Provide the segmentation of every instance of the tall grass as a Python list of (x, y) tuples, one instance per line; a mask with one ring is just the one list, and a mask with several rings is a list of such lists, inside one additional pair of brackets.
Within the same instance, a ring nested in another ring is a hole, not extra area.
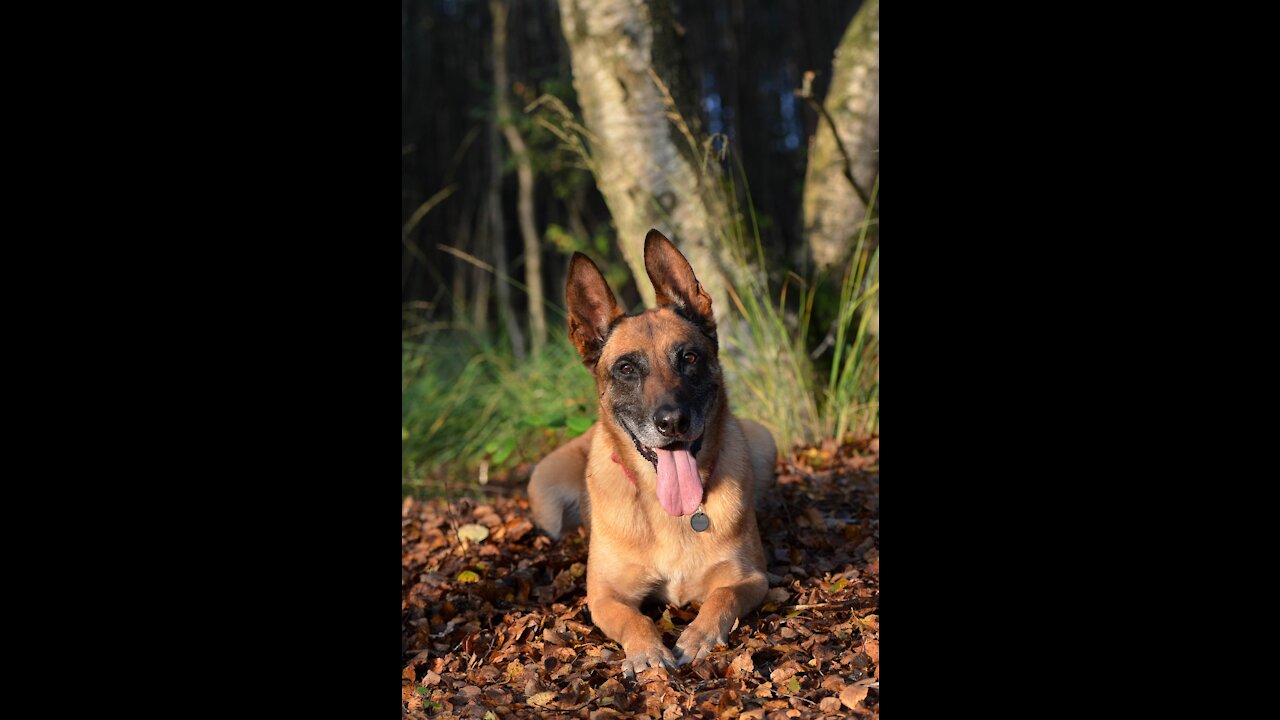
[[(744, 192), (752, 224), (751, 233), (747, 233), (737, 201), (738, 193), (730, 174), (725, 183), (726, 196), (732, 209), (731, 220), (718, 228), (722, 241), (734, 254), (741, 271), (729, 278), (728, 292), (743, 320), (730, 326), (730, 332), (722, 333), (726, 348), (723, 361), (733, 389), (736, 412), (761, 422), (772, 430), (780, 447), (788, 448), (796, 442), (812, 439), (821, 423), (821, 416), (813, 395), (814, 368), (805, 350), (817, 287), (790, 273), (785, 274), (776, 305), (772, 299), (767, 270), (768, 265), (761, 241), (754, 207), (748, 186)], [(794, 280), (796, 284), (796, 311), (788, 316), (788, 293)], [(740, 162), (735, 162), (745, 187), (746, 180)]]
[(843, 439), (850, 430), (857, 436), (878, 432), (878, 333), (869, 332), (871, 321), (878, 318), (879, 267), (878, 263), (879, 247), (868, 254), (866, 240), (871, 220), (870, 209), (876, 207), (879, 180), (878, 175), (870, 195), (869, 210), (860, 228), (858, 240), (844, 276), (841, 287), (838, 316), (835, 328), (834, 355), (829, 376), (823, 412), (823, 435)]
[(520, 363), (484, 336), (459, 330), (435, 331), (422, 342), (405, 342), (402, 359), (402, 479), (405, 490), (428, 495), (442, 493), (446, 482), (505, 472), (523, 462), (533, 463), (564, 441), (583, 432), (596, 420), (595, 384), (566, 338), (548, 343), (543, 352)]
[[(832, 349), (830, 368), (823, 383), (811, 353), (815, 348), (810, 336), (815, 302), (820, 293), (834, 291), (824, 286), (828, 279), (821, 274), (807, 280), (787, 270), (776, 293), (771, 292), (767, 261), (741, 163), (736, 166), (744, 184), (748, 215), (753, 221), (749, 236), (735, 199), (731, 219), (720, 228), (722, 242), (732, 249), (744, 271), (730, 278), (730, 295), (744, 321), (734, 326), (738, 333), (723, 336), (728, 350), (723, 359), (734, 386), (738, 413), (762, 422), (773, 431), (781, 447), (828, 438), (846, 439), (878, 432), (878, 334), (871, 333), (871, 322), (878, 312), (878, 247), (868, 252), (867, 231), (873, 220), (869, 215), (861, 225), (851, 258), (845, 266), (838, 292), (837, 315), (829, 335), (818, 342)], [(731, 175), (725, 182), (728, 199), (739, 196)], [(878, 193), (878, 178), (871, 195), (872, 208)]]

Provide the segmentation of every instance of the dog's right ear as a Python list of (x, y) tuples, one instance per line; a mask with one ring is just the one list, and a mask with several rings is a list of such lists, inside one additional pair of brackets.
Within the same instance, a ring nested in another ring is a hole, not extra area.
[(623, 314), (617, 303), (614, 295), (597, 266), (584, 254), (575, 251), (570, 264), (566, 291), (568, 312), (569, 336), (587, 366), (593, 368), (599, 359), (613, 321)]

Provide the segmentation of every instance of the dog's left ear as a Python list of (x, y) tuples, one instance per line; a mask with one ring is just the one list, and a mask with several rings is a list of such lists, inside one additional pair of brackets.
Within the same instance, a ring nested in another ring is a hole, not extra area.
[(716, 327), (711, 298), (698, 281), (689, 262), (669, 239), (656, 229), (651, 229), (646, 236), (644, 252), (646, 270), (655, 290), (657, 306), (671, 305), (682, 316), (700, 326), (710, 337), (715, 338)]

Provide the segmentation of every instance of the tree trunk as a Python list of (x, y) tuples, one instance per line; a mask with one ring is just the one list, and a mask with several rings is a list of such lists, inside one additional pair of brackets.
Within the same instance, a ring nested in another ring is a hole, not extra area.
[[(446, 261), (452, 269), (452, 300), (454, 324), (458, 327), (466, 327), (468, 320), (468, 301), (466, 280), (473, 267), (455, 256)], [(458, 225), (458, 234), (454, 243), (461, 251), (474, 254), (471, 246), (474, 212), (473, 202), (468, 198), (464, 205)], [(476, 327), (476, 331), (483, 331), (484, 327)]]
[(498, 121), (517, 163), (518, 192), (517, 215), (523, 241), (525, 261), (525, 283), (528, 295), (531, 349), (535, 356), (541, 353), (546, 338), (546, 321), (541, 266), (541, 252), (534, 216), (534, 177), (528, 152), (522, 138), (512, 122), (510, 105), (507, 90), (509, 84), (506, 55), (506, 27), (508, 0), (490, 0), (490, 8), (494, 25), (495, 98)]
[[(507, 330), (514, 357), (521, 362), (525, 357), (524, 340), (512, 303), (505, 240), (505, 227), (501, 203), (502, 163), (501, 141), (499, 137), (499, 119), (496, 114), (488, 128), (488, 140), (490, 161), (488, 195), (488, 206), (489, 228), (496, 276), (494, 280), (498, 303), (498, 311)], [(505, 27), (500, 28), (496, 18), (493, 27), (494, 83), (495, 107), (499, 96), (505, 94), (505, 77), (498, 78), (499, 65), (505, 65), (496, 61), (497, 57), (505, 57), (506, 38)]]
[(804, 228), (808, 248), (818, 270), (841, 264), (848, 258), (867, 212), (866, 201), (878, 171), (878, 125), (879, 51), (878, 0), (866, 0), (851, 22), (835, 52), (830, 86), (810, 149), (803, 196)]
[[(619, 246), (647, 306), (654, 305), (654, 292), (644, 270), (643, 245), (647, 230), (656, 227), (679, 245), (712, 298), (718, 319), (728, 309), (725, 278), (734, 266), (719, 230), (728, 216), (715, 173), (702, 178), (696, 151), (668, 115), (668, 97), (654, 75), (680, 100), (676, 69), (674, 23), (657, 24), (655, 16), (670, 18), (664, 0), (559, 0), (562, 26), (570, 52), (575, 87), (587, 129), (595, 136), (591, 151), (596, 180), (617, 228)], [(713, 161), (709, 171), (719, 171)]]

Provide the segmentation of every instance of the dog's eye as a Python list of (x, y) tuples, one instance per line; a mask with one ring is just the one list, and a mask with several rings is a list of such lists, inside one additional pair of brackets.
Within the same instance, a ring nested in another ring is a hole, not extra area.
[(683, 358), (686, 364), (691, 365), (696, 364), (699, 358), (695, 352), (689, 351), (684, 354)]
[(634, 366), (629, 363), (622, 363), (618, 368), (618, 373), (625, 375), (631, 375), (634, 371)]

